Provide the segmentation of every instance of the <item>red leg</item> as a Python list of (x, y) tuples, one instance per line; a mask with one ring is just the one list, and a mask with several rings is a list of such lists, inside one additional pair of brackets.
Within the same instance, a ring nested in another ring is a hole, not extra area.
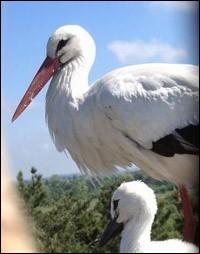
[(184, 185), (180, 185), (182, 186), (179, 186), (181, 199), (182, 201), (184, 218), (184, 222), (183, 237), (185, 241), (190, 242), (194, 242), (196, 227), (196, 221), (193, 215), (192, 210), (191, 204), (189, 199), (188, 192), (185, 186)]

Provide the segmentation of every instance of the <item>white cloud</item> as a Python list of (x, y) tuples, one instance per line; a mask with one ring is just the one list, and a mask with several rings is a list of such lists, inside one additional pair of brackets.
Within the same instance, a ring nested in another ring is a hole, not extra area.
[(108, 45), (108, 49), (110, 49), (117, 57), (121, 63), (126, 64), (132, 63), (134, 64), (139, 63), (150, 62), (160, 62), (158, 61), (173, 63), (171, 62), (176, 62), (183, 59), (187, 56), (187, 51), (181, 48), (176, 48), (169, 44), (160, 42), (156, 40), (153, 40), (149, 42), (144, 41), (140, 40), (132, 41), (127, 41), (117, 40), (119, 41), (114, 41)]
[(149, 3), (153, 6), (164, 7), (176, 10), (185, 11), (191, 11), (198, 10), (198, 1), (149, 1)]

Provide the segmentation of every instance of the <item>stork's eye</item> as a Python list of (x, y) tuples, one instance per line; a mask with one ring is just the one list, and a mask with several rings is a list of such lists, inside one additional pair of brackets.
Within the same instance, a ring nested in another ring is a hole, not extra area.
[(57, 46), (56, 53), (67, 44), (67, 42), (71, 39), (69, 38), (65, 40), (60, 40)]

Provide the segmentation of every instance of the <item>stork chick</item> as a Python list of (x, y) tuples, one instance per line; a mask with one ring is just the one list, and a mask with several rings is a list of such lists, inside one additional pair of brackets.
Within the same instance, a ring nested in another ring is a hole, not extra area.
[(114, 193), (112, 197), (110, 215), (111, 213), (111, 221), (102, 235), (100, 242), (101, 247), (108, 242), (112, 236), (118, 229), (119, 233), (121, 228), (121, 234), (120, 253), (198, 253), (198, 249), (195, 245), (177, 239), (173, 239), (161, 241), (151, 241), (151, 232), (152, 224), (154, 220), (157, 210), (157, 204), (155, 195), (152, 189), (150, 188), (144, 183), (140, 181), (134, 181), (130, 182), (122, 183)]

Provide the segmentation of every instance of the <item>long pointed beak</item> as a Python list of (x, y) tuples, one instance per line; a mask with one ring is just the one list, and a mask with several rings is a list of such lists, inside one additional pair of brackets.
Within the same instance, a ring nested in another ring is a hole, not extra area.
[(106, 228), (104, 232), (101, 237), (99, 244), (100, 248), (101, 247), (107, 243), (111, 238), (121, 233), (121, 232), (123, 228), (123, 223), (117, 223), (117, 217), (113, 218), (115, 219), (111, 219)]
[(26, 108), (45, 85), (53, 75), (60, 67), (61, 65), (58, 59), (58, 58), (53, 59), (49, 57), (46, 57), (46, 58), (39, 69), (32, 81), (26, 92), (18, 106), (12, 118), (12, 122), (17, 119), (17, 118)]

